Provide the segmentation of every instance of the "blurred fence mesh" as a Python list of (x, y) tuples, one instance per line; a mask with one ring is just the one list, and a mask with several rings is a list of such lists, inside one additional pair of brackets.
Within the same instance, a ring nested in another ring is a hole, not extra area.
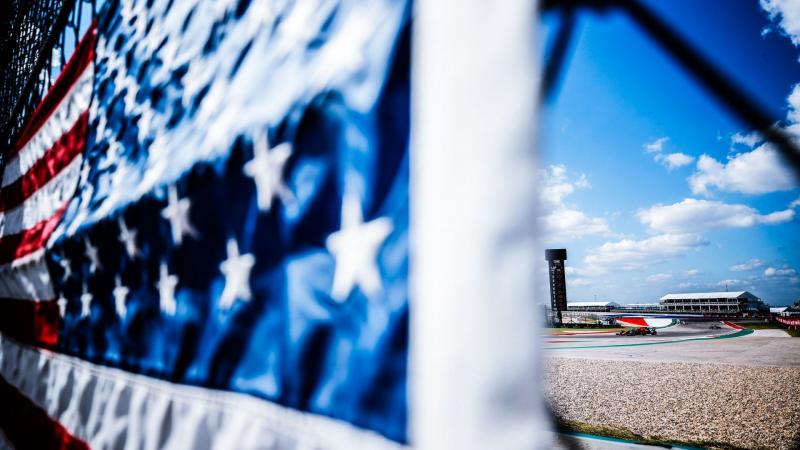
[(83, 32), (91, 22), (94, 9), (94, 0), (6, 0), (0, 15), (0, 83), (0, 147), (4, 152), (57, 77)]

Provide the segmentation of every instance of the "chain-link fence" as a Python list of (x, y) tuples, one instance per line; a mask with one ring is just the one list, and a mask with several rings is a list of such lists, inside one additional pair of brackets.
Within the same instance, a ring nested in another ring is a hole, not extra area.
[(0, 77), (0, 148), (4, 149), (8, 147), (25, 122), (57, 77), (83, 32), (91, 22), (94, 10), (94, 0), (10, 0), (4, 7), (0, 31)]
[(576, 15), (582, 11), (591, 11), (601, 14), (621, 13), (626, 15), (638, 26), (642, 33), (651, 39), (712, 98), (722, 105), (727, 111), (749, 128), (756, 131), (774, 146), (789, 166), (793, 168), (796, 176), (800, 179), (800, 151), (796, 138), (777, 125), (777, 121), (726, 74), (642, 2), (637, 0), (541, 0), (540, 5), (542, 12), (558, 12), (561, 16), (561, 24), (549, 53), (542, 80), (542, 98), (546, 101), (557, 96), (558, 80), (567, 62), (570, 43), (576, 27)]

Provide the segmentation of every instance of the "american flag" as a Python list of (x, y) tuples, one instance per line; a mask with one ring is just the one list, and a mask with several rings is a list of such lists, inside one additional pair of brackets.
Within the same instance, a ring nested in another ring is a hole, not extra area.
[[(3, 175), (2, 300), (0, 387), (14, 394), (21, 415), (0, 420), (5, 439), (14, 447), (139, 448), (395, 448), (407, 442), (406, 374), (408, 341), (408, 189), (410, 6), (406, 1), (303, 0), (291, 1), (150, 1), (108, 1), (61, 76), (33, 117), (9, 158)], [(52, 352), (36, 350), (25, 343), (48, 347)], [(18, 432), (36, 425), (42, 433)]]
[(549, 448), (539, 376), (535, 289), (537, 169), (535, 142), (537, 68), (535, 34), (537, 1), (505, 0), (501, 6), (481, 0), (303, 0), (107, 0), (57, 81), (6, 156), (0, 196), (0, 448), (83, 448), (388, 449), (412, 445), (423, 449)]
[(91, 98), (93, 76), (94, 32), (90, 31), (78, 47), (47, 95), (35, 110), (13, 146), (6, 154), (0, 194), (0, 319), (0, 332), (24, 342), (49, 346), (56, 345), (58, 332), (58, 309), (45, 260), (45, 245), (62, 217), (67, 204), (77, 185), (87, 133), (89, 103)]

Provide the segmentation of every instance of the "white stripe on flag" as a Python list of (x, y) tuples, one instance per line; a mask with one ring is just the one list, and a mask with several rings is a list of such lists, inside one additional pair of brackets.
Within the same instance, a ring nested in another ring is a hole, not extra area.
[(55, 296), (44, 257), (44, 248), (25, 257), (23, 262), (18, 261), (0, 266), (0, 298), (28, 300), (53, 300)]
[(415, 4), (412, 69), (411, 209), (410, 321), (411, 353), (409, 370), (411, 442), (420, 449), (525, 449), (550, 448), (547, 417), (543, 396), (538, 329), (542, 314), (535, 301), (537, 269), (544, 256), (537, 251), (536, 212), (539, 194), (536, 182), (538, 155), (536, 143), (539, 74), (539, 57), (537, 1), (421, 0)]
[(88, 109), (91, 98), (93, 75), (93, 64), (89, 64), (81, 75), (52, 114), (17, 155), (7, 162), (3, 176), (2, 187), (7, 186), (15, 181), (25, 173), (68, 131), (72, 128), (80, 115)]
[(51, 218), (71, 198), (75, 191), (80, 173), (82, 156), (78, 155), (70, 164), (22, 203), (5, 213), (0, 213), (0, 236), (6, 236), (19, 233), (33, 227), (40, 222)]
[(338, 450), (377, 449), (396, 450), (406, 448), (375, 433), (356, 428), (345, 422), (321, 416), (305, 413), (246, 395), (174, 384), (89, 363), (76, 358), (27, 347), (0, 335), (0, 375), (66, 428), (72, 434), (86, 440), (92, 448), (145, 449), (184, 449), (188, 448), (239, 449), (295, 449)]

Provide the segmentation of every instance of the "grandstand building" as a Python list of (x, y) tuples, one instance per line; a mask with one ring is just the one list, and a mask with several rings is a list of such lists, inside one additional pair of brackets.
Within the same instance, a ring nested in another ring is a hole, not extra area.
[(789, 314), (788, 309), (789, 311), (789, 307), (771, 307), (769, 308), (770, 312), (770, 315), (775, 316), (788, 316)]
[(790, 315), (800, 315), (800, 299), (798, 299), (793, 305), (788, 308), (786, 312)]
[(746, 291), (737, 292), (717, 292), (670, 294), (661, 297), (660, 304), (662, 311), (677, 313), (694, 313), (729, 315), (755, 315), (769, 312), (768, 306), (763, 303), (761, 299)]
[(567, 311), (579, 311), (602, 312), (609, 312), (615, 309), (620, 308), (620, 305), (614, 302), (602, 301), (587, 301), (583, 302), (567, 302)]
[(658, 303), (633, 303), (629, 304), (623, 305), (615, 311), (621, 312), (630, 313), (657, 313), (663, 311), (664, 309), (662, 305)]
[(770, 312), (774, 315), (778, 315), (786, 317), (800, 317), (800, 300), (797, 300), (793, 305), (786, 307), (774, 308), (770, 308)]

